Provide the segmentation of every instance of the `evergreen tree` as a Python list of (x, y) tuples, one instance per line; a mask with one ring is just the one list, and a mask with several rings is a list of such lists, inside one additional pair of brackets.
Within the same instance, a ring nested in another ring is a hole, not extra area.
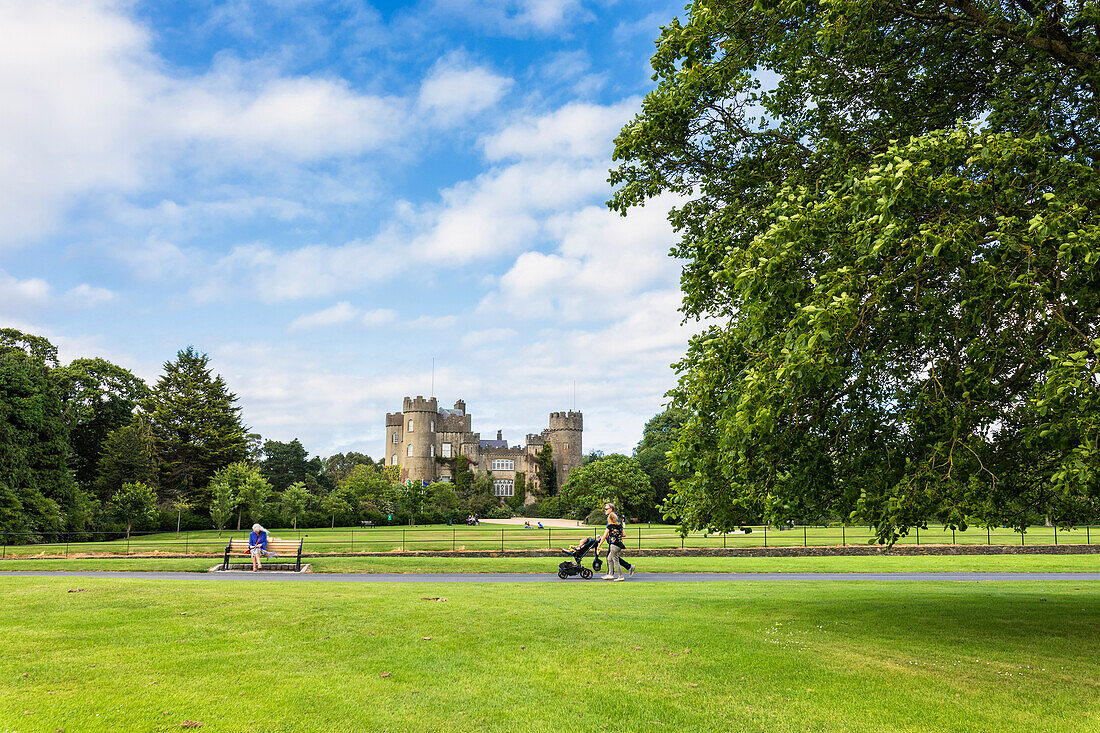
[(154, 438), (147, 420), (142, 416), (135, 416), (130, 423), (115, 430), (107, 435), (97, 467), (96, 494), (101, 501), (108, 501), (125, 483), (140, 482), (156, 490), (158, 483), (158, 471)]
[(278, 494), (295, 482), (302, 482), (310, 492), (315, 492), (320, 484), (319, 479), (323, 471), (323, 464), (319, 458), (308, 460), (308, 452), (297, 438), (288, 443), (272, 440), (265, 441), (263, 448), (264, 459), (260, 465), (260, 471)]
[(161, 483), (168, 494), (185, 498), (195, 507), (209, 508), (210, 503), (209, 481), (219, 469), (246, 458), (247, 454), (246, 428), (242, 424), (236, 396), (228, 390), (225, 380), (220, 375), (213, 376), (208, 366), (209, 357), (190, 347), (177, 353), (176, 361), (164, 363), (164, 373), (142, 405), (149, 416), (161, 463)]

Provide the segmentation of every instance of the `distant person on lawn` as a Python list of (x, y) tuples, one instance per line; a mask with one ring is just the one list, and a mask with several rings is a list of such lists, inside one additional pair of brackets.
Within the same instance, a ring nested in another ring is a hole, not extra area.
[(626, 579), (623, 573), (625, 567), (628, 576), (633, 576), (636, 567), (621, 557), (620, 553), (625, 547), (623, 540), (623, 526), (615, 513), (613, 504), (608, 503), (604, 506), (607, 522), (606, 529), (600, 541), (607, 541), (608, 551), (607, 556), (609, 565), (608, 574), (604, 576), (604, 580), (622, 581)]
[(267, 549), (268, 531), (259, 524), (255, 523), (252, 528), (249, 539), (249, 549), (252, 561), (253, 571), (260, 571), (260, 556), (267, 556)]

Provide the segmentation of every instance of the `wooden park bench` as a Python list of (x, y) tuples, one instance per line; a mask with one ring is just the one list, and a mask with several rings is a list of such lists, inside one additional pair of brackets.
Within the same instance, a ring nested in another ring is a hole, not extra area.
[[(269, 556), (274, 555), (276, 559), (283, 557), (296, 556), (296, 572), (300, 572), (303, 540), (290, 540), (274, 539), (269, 537), (266, 544), (267, 551)], [(248, 539), (231, 538), (225, 550), (222, 570), (228, 570), (229, 566), (230, 554), (237, 553), (250, 556)], [(264, 558), (261, 554), (261, 563)]]

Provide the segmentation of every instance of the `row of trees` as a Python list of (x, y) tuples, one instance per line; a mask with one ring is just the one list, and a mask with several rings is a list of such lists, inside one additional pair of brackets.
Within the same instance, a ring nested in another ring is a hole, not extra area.
[[(56, 348), (46, 339), (10, 329), (0, 330), (0, 528), (10, 542), (30, 542), (62, 532), (127, 531), (150, 528), (181, 529), (240, 527), (245, 520), (296, 526), (340, 525), (370, 520), (376, 523), (435, 522), (464, 519), (468, 514), (507, 516), (523, 507), (526, 496), (524, 476), (517, 476), (515, 495), (504, 502), (494, 496), (489, 473), (474, 474), (464, 456), (452, 458), (455, 483), (426, 486), (399, 482), (398, 469), (355, 452), (313, 458), (299, 441), (266, 440), (243, 425), (237, 399), (221, 376), (212, 373), (207, 356), (190, 347), (179, 352), (152, 387), (126, 369), (102, 359), (77, 359), (67, 365), (59, 365)], [(542, 476), (547, 495), (556, 495), (554, 476)], [(548, 451), (541, 462), (553, 465)]]

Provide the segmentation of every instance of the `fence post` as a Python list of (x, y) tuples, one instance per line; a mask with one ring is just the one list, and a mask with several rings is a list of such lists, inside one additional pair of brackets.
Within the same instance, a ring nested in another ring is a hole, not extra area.
[(548, 534), (548, 549), (552, 549), (552, 543), (551, 539), (552, 533), (552, 529), (553, 528), (549, 527), (547, 528)]
[(842, 547), (847, 545), (846, 544), (846, 536), (845, 525), (842, 524)]
[(1054, 526), (1054, 545), (1057, 546), (1058, 544), (1058, 529), (1056, 523)]
[(725, 550), (726, 546), (726, 541), (727, 533), (723, 532), (723, 547)]
[(502, 528), (501, 533), (501, 550), (503, 553), (504, 549), (504, 532), (505, 532)]
[(1090, 526), (1086, 524), (1086, 544), (1091, 544), (1090, 537), (1090, 531), (1089, 533)]
[(1025, 545), (1024, 544), (1024, 531), (1025, 530), (1021, 529), (1021, 546)]
[(987, 525), (987, 546), (991, 544), (990, 529)]
[(403, 527), (402, 531), (402, 535), (401, 550), (404, 551), (405, 549), (405, 535), (406, 531)]
[(952, 529), (952, 545), (956, 544), (956, 531), (954, 527)]
[(766, 549), (767, 545), (767, 525), (766, 522), (763, 526), (763, 530), (764, 546)]
[(808, 547), (807, 532), (807, 527), (808, 526), (804, 525), (804, 547)]
[(916, 545), (918, 546), (920, 545), (919, 538), (919, 527), (916, 527)]
[(457, 531), (454, 527), (452, 530), (452, 551), (456, 551), (456, 533)]

